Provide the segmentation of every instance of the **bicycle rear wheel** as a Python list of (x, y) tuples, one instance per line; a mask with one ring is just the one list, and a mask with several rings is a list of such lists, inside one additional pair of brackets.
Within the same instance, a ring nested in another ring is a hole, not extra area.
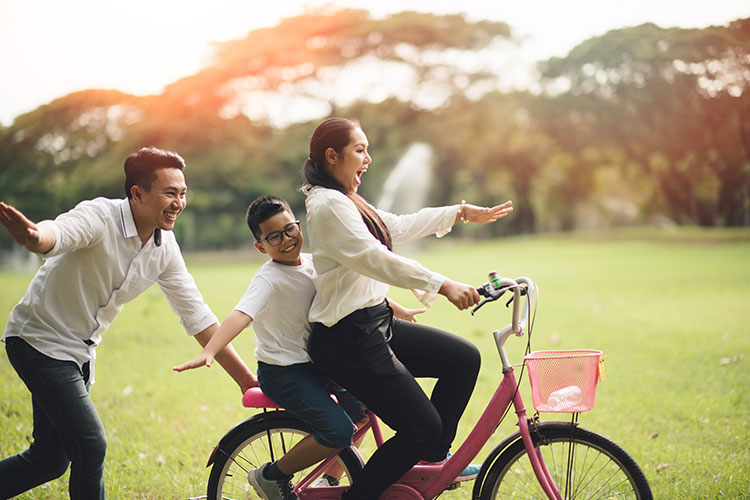
[[(652, 500), (652, 495), (645, 476), (635, 461), (619, 446), (601, 435), (577, 427), (549, 426), (540, 424), (540, 434), (532, 431), (533, 443), (538, 447), (562, 497), (567, 500), (579, 499), (636, 500)], [(490, 468), (480, 490), (480, 500), (494, 500), (518, 498), (548, 500), (536, 478), (523, 443), (520, 438), (505, 449)]]
[[(244, 430), (235, 435), (220, 449), (216, 451), (216, 457), (209, 476), (207, 495), (209, 500), (239, 499), (246, 500), (256, 500), (261, 498), (249, 484), (247, 478), (248, 472), (268, 462), (277, 460), (311, 432), (309, 427), (301, 421), (284, 412), (270, 412)], [(354, 483), (362, 466), (360, 461), (351, 449), (344, 449), (336, 456), (337, 472), (340, 486), (349, 486)], [(296, 484), (313, 471), (316, 465), (295, 474), (291, 483)]]

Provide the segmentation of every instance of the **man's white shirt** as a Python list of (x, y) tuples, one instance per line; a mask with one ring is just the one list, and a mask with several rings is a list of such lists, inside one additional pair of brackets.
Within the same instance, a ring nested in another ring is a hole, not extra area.
[(53, 230), (56, 240), (55, 246), (43, 257), (45, 261), (32, 280), (23, 298), (12, 310), (2, 340), (12, 336), (21, 337), (38, 351), (54, 359), (75, 361), (79, 366), (95, 358), (95, 348), (101, 341), (102, 334), (110, 325), (125, 304), (135, 298), (156, 282), (188, 334), (195, 335), (218, 321), (204, 300), (186, 266), (172, 231), (162, 231), (161, 246), (154, 245), (153, 235), (142, 249), (129, 201), (98, 198), (82, 202), (73, 209), (60, 215), (53, 221), (39, 222)]

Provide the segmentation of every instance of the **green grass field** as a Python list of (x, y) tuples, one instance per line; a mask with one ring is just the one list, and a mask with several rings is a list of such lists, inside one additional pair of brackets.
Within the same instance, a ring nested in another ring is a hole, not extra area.
[[(581, 415), (581, 426), (604, 434), (625, 448), (644, 469), (657, 499), (750, 499), (750, 331), (750, 231), (684, 229), (674, 232), (646, 230), (510, 238), (474, 244), (455, 237), (432, 242), (417, 255), (422, 264), (457, 280), (481, 285), (490, 269), (507, 276), (529, 276), (540, 285), (540, 299), (532, 341), (532, 349), (598, 348), (606, 352), (606, 380), (599, 385), (595, 410)], [(241, 407), (239, 390), (218, 366), (176, 375), (170, 368), (198, 353), (198, 344), (187, 337), (156, 287), (127, 306), (106, 335), (99, 349), (93, 398), (107, 430), (109, 446), (105, 477), (109, 499), (183, 499), (204, 494), (208, 473), (205, 463), (215, 443), (229, 428), (252, 413)], [(456, 310), (442, 298), (420, 321), (466, 336), (482, 348), (483, 362), (479, 382), (458, 432), (463, 439), (479, 416), (500, 379), (499, 360), (489, 332), (508, 323), (508, 313), (500, 301), (483, 309), (476, 317)], [(232, 310), (261, 261), (200, 257), (188, 258), (188, 264), (208, 302), (221, 319)], [(0, 458), (23, 451), (31, 438), (32, 425), (30, 397), (2, 352), (0, 364)], [(0, 273), (0, 317), (5, 317), (22, 296), (31, 275), (7, 270)], [(67, 475), (20, 497), (32, 499), (66, 499)], [(254, 368), (252, 334), (245, 332), (233, 344)], [(511, 360), (520, 362), (526, 339), (511, 339), (508, 344)], [(392, 297), (406, 306), (418, 306), (410, 292), (393, 289)], [(492, 437), (495, 444), (515, 428), (508, 418)], [(440, 498), (469, 499), (471, 483)], [(523, 382), (525, 400), (532, 407), (527, 382)]]

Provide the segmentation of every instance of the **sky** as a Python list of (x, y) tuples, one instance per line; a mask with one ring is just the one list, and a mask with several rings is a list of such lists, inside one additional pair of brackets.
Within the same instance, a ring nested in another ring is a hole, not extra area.
[(212, 42), (243, 38), (249, 30), (276, 25), (279, 20), (304, 13), (305, 9), (326, 5), (366, 9), (376, 18), (404, 10), (426, 11), (439, 14), (463, 13), (471, 20), (487, 19), (507, 22), (525, 41), (519, 50), (525, 60), (539, 60), (554, 56), (563, 56), (578, 43), (613, 29), (653, 22), (663, 27), (701, 27), (726, 24), (734, 19), (750, 17), (750, 0), (629, 0), (623, 3), (600, 0), (517, 0), (513, 3), (502, 0), (335, 0), (331, 1), (253, 0), (0, 0), (0, 124), (10, 125), (15, 117), (74, 91), (94, 88), (119, 90), (136, 95), (157, 94), (169, 83), (196, 72), (210, 61)]

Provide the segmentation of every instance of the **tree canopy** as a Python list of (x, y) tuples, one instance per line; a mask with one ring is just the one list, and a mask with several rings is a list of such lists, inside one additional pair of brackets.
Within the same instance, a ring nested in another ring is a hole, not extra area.
[[(305, 209), (298, 189), (309, 138), (316, 123), (328, 115), (357, 117), (367, 134), (375, 162), (363, 186), (363, 195), (375, 201), (388, 173), (412, 142), (425, 142), (435, 151), (435, 181), (430, 190), (430, 206), (466, 200), (485, 205), (513, 198), (516, 210), (506, 224), (477, 230), (480, 235), (641, 223), (657, 219), (682, 224), (736, 226), (750, 223), (750, 18), (702, 29), (666, 29), (650, 24), (619, 29), (583, 42), (566, 56), (539, 63), (541, 92), (501, 90), (502, 54), (515, 49), (512, 30), (506, 23), (468, 20), (460, 15), (444, 16), (409, 11), (374, 20), (365, 11), (324, 9), (284, 20), (275, 27), (251, 31), (245, 38), (216, 44), (212, 62), (201, 71), (168, 85), (160, 96), (133, 96), (118, 91), (86, 90), (66, 95), (17, 118), (10, 127), (0, 128), (0, 198), (18, 207), (35, 220), (52, 217), (86, 198), (124, 196), (122, 166), (127, 154), (147, 144), (180, 152), (188, 162), (189, 208), (181, 217), (176, 232), (187, 249), (235, 247), (249, 239), (242, 217), (249, 201), (267, 192), (286, 197), (300, 213)], [(277, 119), (252, 112), (275, 99), (286, 104)], [(4, 247), (11, 245), (5, 234), (0, 239)]]

